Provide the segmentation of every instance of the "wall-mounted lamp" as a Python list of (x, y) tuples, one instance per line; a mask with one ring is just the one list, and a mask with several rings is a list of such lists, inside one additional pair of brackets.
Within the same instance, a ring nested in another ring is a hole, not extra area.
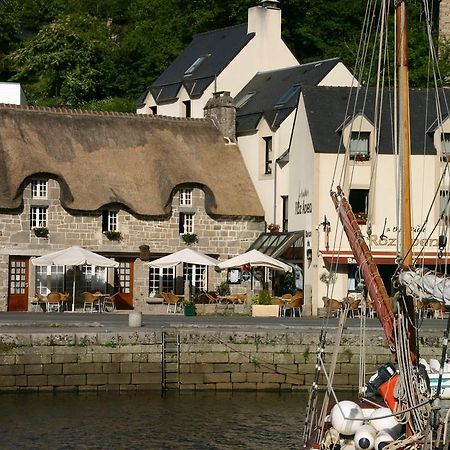
[(306, 258), (308, 262), (311, 262), (312, 260), (312, 249), (307, 249), (306, 252)]

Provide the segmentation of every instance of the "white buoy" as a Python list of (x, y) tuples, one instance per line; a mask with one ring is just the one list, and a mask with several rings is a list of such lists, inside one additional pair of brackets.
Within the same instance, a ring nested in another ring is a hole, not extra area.
[(354, 438), (355, 446), (356, 450), (370, 450), (374, 448), (375, 441), (377, 432), (373, 426), (369, 425), (364, 425), (358, 429), (355, 434)]
[(374, 427), (378, 431), (395, 429), (399, 424), (395, 417), (392, 414), (390, 409), (385, 407), (374, 410), (370, 416), (369, 420), (369, 424)]
[(330, 414), (332, 426), (342, 435), (351, 436), (363, 425), (364, 417), (361, 407), (354, 402), (345, 400), (337, 403), (332, 409)]
[(390, 443), (394, 441), (394, 438), (388, 433), (384, 431), (382, 431), (377, 434), (377, 436), (375, 440), (374, 449), (377, 450), (382, 450)]

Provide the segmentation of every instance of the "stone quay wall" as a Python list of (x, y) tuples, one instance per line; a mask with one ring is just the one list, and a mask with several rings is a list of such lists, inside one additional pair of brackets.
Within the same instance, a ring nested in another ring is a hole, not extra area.
[[(25, 333), (1, 333), (0, 338), (0, 391), (30, 391), (34, 392), (158, 390), (162, 389), (193, 390), (303, 390), (310, 387), (315, 375), (316, 349), (319, 338), (318, 332), (312, 330), (292, 331), (259, 330), (255, 331), (179, 329), (171, 328), (163, 330), (123, 332)], [(347, 332), (341, 344), (334, 382), (335, 389), (356, 389), (358, 385), (359, 345), (359, 336)], [(393, 359), (379, 334), (373, 333), (367, 337), (366, 359), (368, 376), (375, 372), (380, 365)], [(441, 338), (437, 335), (427, 335), (421, 346), (421, 356), (427, 359), (441, 357)], [(326, 367), (332, 359), (333, 341), (330, 334), (325, 351)]]

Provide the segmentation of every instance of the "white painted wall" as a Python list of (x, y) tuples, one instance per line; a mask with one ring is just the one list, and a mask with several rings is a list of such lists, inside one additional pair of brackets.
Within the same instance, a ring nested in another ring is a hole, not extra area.
[[(318, 308), (323, 306), (322, 297), (326, 295), (326, 285), (320, 281), (320, 274), (329, 269), (322, 256), (326, 249), (326, 234), (320, 225), (325, 215), (331, 223), (331, 231), (328, 237), (329, 249), (345, 254), (351, 250), (338, 219), (330, 195), (330, 189), (335, 187), (340, 181), (345, 155), (314, 153), (308, 122), (304, 108), (303, 98), (301, 96), (293, 133), (293, 141), (290, 154), (289, 211), (289, 222), (291, 230), (305, 230), (306, 236), (305, 248), (312, 248), (313, 258), (311, 264), (305, 263), (305, 295), (308, 291), (306, 286), (311, 285), (311, 298), (305, 297), (305, 305), (307, 312), (316, 313)], [(349, 162), (347, 174), (341, 180), (347, 188), (352, 177), (352, 188), (369, 188), (371, 171), (373, 171), (373, 186), (370, 191), (373, 195), (369, 201), (369, 211), (372, 221), (371, 237), (367, 239), (373, 254), (384, 253), (395, 254), (397, 241), (397, 222), (396, 163), (393, 155), (373, 155), (368, 162)], [(429, 221), (424, 232), (419, 235), (417, 231), (424, 221), (438, 184), (445, 163), (441, 162), (439, 154), (435, 156), (415, 155), (411, 157), (411, 180), (413, 238), (418, 237), (418, 244), (413, 248), (416, 252), (426, 243), (424, 252), (434, 256), (437, 252), (438, 229), (432, 233), (430, 242), (425, 241), (439, 218), (439, 198), (433, 207)], [(331, 293), (332, 298), (341, 299), (347, 295), (348, 279), (347, 273), (348, 265), (339, 265), (337, 281)], [(356, 130), (360, 123), (362, 130), (374, 127), (365, 119), (358, 118), (352, 128)], [(361, 225), (363, 235), (368, 236), (368, 226)], [(440, 145), (440, 129), (435, 136), (435, 143)], [(443, 186), (449, 185), (450, 176), (446, 175)], [(350, 124), (344, 131), (344, 135), (349, 134)], [(380, 239), (384, 229), (385, 239)], [(308, 206), (310, 202), (312, 204), (310, 213)]]
[(21, 87), (20, 83), (6, 82), (0, 82), (0, 103), (22, 105), (26, 105), (27, 101), (24, 93)]

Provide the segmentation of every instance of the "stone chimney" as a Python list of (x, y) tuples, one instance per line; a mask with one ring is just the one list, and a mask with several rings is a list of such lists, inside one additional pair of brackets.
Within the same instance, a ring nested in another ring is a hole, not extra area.
[(204, 114), (205, 118), (210, 118), (225, 138), (229, 139), (232, 143), (236, 142), (236, 108), (233, 99), (228, 91), (222, 91), (213, 93), (213, 97), (208, 100), (204, 108)]
[(439, 38), (450, 40), (450, 0), (440, 0), (439, 7)]

